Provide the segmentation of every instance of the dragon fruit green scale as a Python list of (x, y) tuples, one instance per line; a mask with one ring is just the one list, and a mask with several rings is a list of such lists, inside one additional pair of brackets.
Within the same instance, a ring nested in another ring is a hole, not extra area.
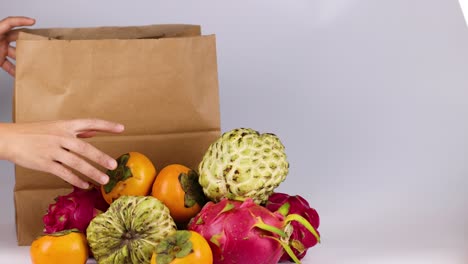
[(224, 133), (214, 142), (209, 147), (199, 165), (199, 182), (202, 187), (205, 194), (209, 199), (216, 202), (224, 198), (243, 201), (248, 198), (252, 198), (255, 203), (262, 204), (266, 202), (272, 193), (286, 178), (289, 168), (284, 146), (276, 135), (271, 133), (265, 133), (261, 134), (257, 131), (249, 128), (238, 128)]

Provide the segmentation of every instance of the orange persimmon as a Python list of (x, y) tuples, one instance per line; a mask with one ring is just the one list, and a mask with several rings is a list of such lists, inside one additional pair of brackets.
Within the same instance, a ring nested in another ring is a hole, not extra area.
[(105, 185), (101, 185), (101, 193), (108, 204), (110, 204), (121, 196), (145, 196), (149, 194), (156, 175), (156, 169), (150, 159), (143, 154), (138, 152), (131, 152), (121, 155), (117, 160), (119, 166), (113, 170), (108, 170), (107, 173), (109, 176), (109, 182)]
[(30, 249), (30, 256), (33, 264), (60, 264), (64, 263), (71, 264), (84, 264), (88, 261), (89, 254), (87, 241), (85, 235), (76, 229), (67, 230), (51, 234), (43, 235), (32, 242)]
[(151, 264), (192, 264), (196, 263), (211, 264), (213, 263), (213, 257), (211, 248), (205, 238), (198, 233), (194, 231), (180, 230), (160, 242), (152, 256), (151, 260)]
[(202, 187), (198, 184), (198, 174), (193, 170), (181, 164), (170, 164), (162, 169), (157, 175), (152, 187), (152, 196), (158, 199), (168, 207), (171, 215), (174, 220), (179, 226), (187, 224), (191, 218), (195, 216), (201, 209), (205, 202), (206, 198), (203, 193)]

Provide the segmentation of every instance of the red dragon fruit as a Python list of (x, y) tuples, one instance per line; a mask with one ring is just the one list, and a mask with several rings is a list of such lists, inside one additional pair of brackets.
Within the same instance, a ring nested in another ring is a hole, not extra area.
[[(310, 207), (309, 202), (299, 195), (292, 196), (284, 193), (273, 193), (269, 198), (266, 204), (266, 208), (273, 212), (277, 211), (284, 215), (293, 214), (298, 214), (305, 218), (314, 228), (320, 237), (320, 234), (318, 230), (320, 222), (319, 216), (316, 210)], [(308, 249), (316, 245), (318, 242), (317, 238), (298, 222), (292, 222), (293, 231), (289, 240), (293, 252), (297, 257), (298, 259), (302, 259), (306, 254)], [(283, 261), (287, 261), (292, 260), (289, 254), (284, 253), (280, 260)]]
[(75, 228), (83, 232), (85, 232), (91, 220), (100, 212), (107, 211), (108, 205), (104, 200), (99, 190), (92, 188), (90, 190), (86, 190), (74, 187), (73, 191), (67, 195), (55, 197), (55, 203), (49, 205), (47, 213), (43, 218), (44, 228), (44, 233), (49, 234), (61, 231)]
[(319, 239), (318, 235), (314, 229), (304, 218), (299, 215), (289, 215), (285, 216), (277, 212), (273, 212), (262, 206), (255, 204), (251, 198), (246, 199), (244, 202), (231, 200), (224, 198), (219, 203), (208, 202), (196, 216), (189, 223), (188, 228), (201, 234), (209, 243), (213, 253), (213, 263), (216, 264), (240, 263), (245, 264), (277, 264), (284, 252), (283, 249), (291, 255), (292, 259), (297, 263), (301, 262), (294, 256), (289, 244), (290, 222), (294, 220), (302, 223)]

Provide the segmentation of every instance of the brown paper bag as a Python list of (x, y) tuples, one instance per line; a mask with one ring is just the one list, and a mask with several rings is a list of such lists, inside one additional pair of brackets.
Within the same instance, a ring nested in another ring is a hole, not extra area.
[[(207, 148), (220, 134), (220, 122), (215, 35), (201, 36), (200, 27), (195, 25), (155, 25), (138, 27), (111, 27), (68, 29), (46, 29), (26, 30), (20, 33), (17, 43), (17, 59), (13, 117), (16, 123), (37, 121), (82, 118), (100, 118), (123, 123), (127, 129), (123, 134), (115, 135), (102, 134), (86, 140), (111, 156), (116, 157), (129, 151), (139, 151), (148, 156), (154, 163), (158, 171), (164, 166), (171, 163), (180, 163), (196, 168)], [(42, 217), (55, 196), (71, 192), (71, 186), (58, 177), (16, 166), (15, 171), (16, 182), (14, 193), (16, 213), (17, 237), (19, 245), (30, 245), (33, 239), (42, 233), (43, 226)]]

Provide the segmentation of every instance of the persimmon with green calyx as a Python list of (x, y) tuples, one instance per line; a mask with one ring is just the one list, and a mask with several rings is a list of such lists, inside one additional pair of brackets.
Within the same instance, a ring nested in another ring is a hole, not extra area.
[(157, 175), (152, 188), (152, 196), (163, 202), (169, 209), (172, 217), (180, 229), (184, 229), (184, 227), (189, 221), (193, 217), (198, 213), (206, 202), (206, 198), (202, 188), (198, 182), (198, 175), (196, 171), (189, 168), (189, 167), (179, 164), (170, 164), (163, 168)]
[(101, 185), (101, 193), (108, 204), (110, 204), (121, 196), (147, 196), (151, 190), (152, 185), (156, 176), (156, 169), (150, 158), (139, 152), (129, 152), (118, 157), (117, 161), (118, 165), (116, 169), (107, 171), (107, 175), (109, 176), (109, 182), (105, 185)]
[(179, 230), (159, 243), (154, 252), (151, 259), (151, 264), (192, 264), (194, 263), (213, 264), (213, 255), (210, 246), (204, 237), (197, 233), (198, 232), (183, 230)]
[(77, 229), (66, 230), (41, 236), (32, 242), (30, 249), (30, 256), (33, 264), (61, 264), (65, 262), (68, 264), (85, 264), (89, 256), (88, 244), (85, 235)]

